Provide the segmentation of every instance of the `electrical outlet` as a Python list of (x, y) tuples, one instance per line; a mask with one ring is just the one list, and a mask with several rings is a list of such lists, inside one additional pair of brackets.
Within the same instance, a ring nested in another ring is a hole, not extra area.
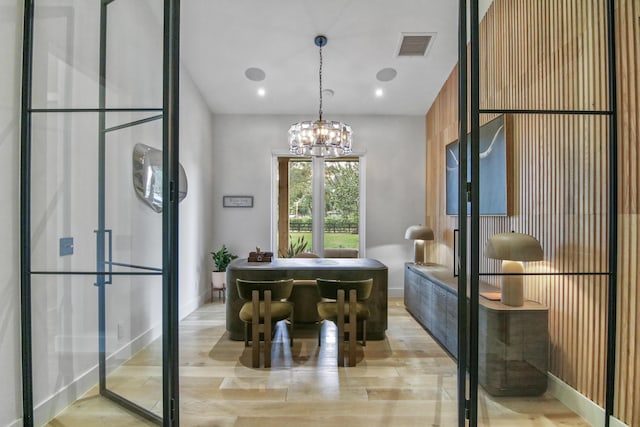
[(124, 326), (122, 323), (118, 323), (117, 326), (117, 339), (119, 340), (123, 338), (124, 336)]

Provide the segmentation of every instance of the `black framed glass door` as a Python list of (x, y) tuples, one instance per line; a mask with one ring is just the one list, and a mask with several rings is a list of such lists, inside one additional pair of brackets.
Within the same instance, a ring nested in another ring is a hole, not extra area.
[[(133, 1), (127, 0), (71, 1), (63, 3), (43, 0), (25, 2), (21, 155), (21, 261), (24, 425), (43, 424), (68, 404), (84, 395), (98, 395), (157, 424), (170, 425), (178, 424), (177, 401), (177, 267), (178, 141), (177, 134), (179, 1), (164, 0)], [(134, 148), (140, 143), (161, 153), (149, 168), (147, 185), (153, 185), (154, 210), (133, 188)]]
[[(562, 86), (560, 70), (571, 69), (571, 61), (564, 57), (555, 62), (553, 72), (531, 72), (538, 64), (531, 64), (531, 69), (522, 69), (525, 62), (504, 44), (494, 47), (488, 34), (501, 34), (516, 28), (526, 34), (524, 46), (544, 52), (554, 43), (540, 43), (548, 34), (558, 30), (553, 26), (582, 25), (584, 17), (571, 8), (562, 11), (561, 20), (547, 7), (554, 2), (540, 2), (535, 21), (528, 16), (532, 12), (520, 2), (498, 2), (501, 6), (510, 5), (511, 20), (520, 19), (527, 24), (509, 28), (504, 22), (491, 29), (503, 11), (492, 14), (492, 24), (481, 24), (477, 1), (459, 0), (459, 147), (466, 146), (466, 134), (470, 135), (470, 149), (459, 151), (460, 164), (471, 166), (459, 168), (459, 240), (458, 323), (459, 327), (458, 402), (459, 426), (477, 426), (479, 419), (486, 418), (489, 410), (478, 405), (479, 385), (486, 387), (479, 375), (482, 363), (491, 357), (495, 369), (512, 364), (517, 372), (518, 388), (531, 379), (521, 374), (526, 371), (539, 371), (542, 376), (547, 376), (545, 345), (528, 345), (522, 338), (530, 330), (548, 331), (543, 322), (515, 325), (503, 319), (489, 327), (481, 318), (480, 295), (483, 280), (502, 285), (503, 294), (506, 278), (520, 277), (525, 284), (533, 284), (527, 294), (540, 297), (546, 292), (545, 285), (569, 284), (574, 288), (571, 292), (589, 294), (595, 288), (602, 288), (606, 297), (606, 348), (601, 356), (606, 364), (604, 398), (605, 426), (609, 425), (613, 410), (615, 383), (618, 207), (617, 148), (616, 62), (614, 0), (604, 0), (588, 5), (607, 16), (596, 38), (603, 41), (603, 57), (585, 51), (584, 56), (594, 61), (585, 65), (606, 72), (596, 73), (603, 96), (587, 102), (588, 85), (593, 82), (584, 79), (562, 93), (541, 91), (537, 94), (554, 95), (552, 100), (530, 95), (544, 75), (546, 88)], [(516, 218), (491, 222), (481, 219), (483, 176), (481, 157), (481, 126), (499, 115), (510, 116), (520, 125), (525, 122), (535, 130), (533, 140), (515, 141), (523, 152), (542, 153), (543, 162), (537, 167), (543, 169), (555, 161), (564, 166), (563, 171), (547, 170), (547, 174), (525, 164), (514, 174), (527, 189), (521, 193), (546, 194), (534, 203), (518, 205)], [(543, 233), (560, 246), (582, 248), (591, 246), (596, 248), (598, 262), (585, 262), (585, 252), (574, 251), (556, 252), (553, 260), (540, 268), (509, 270), (486, 258), (522, 262), (527, 258), (504, 258), (481, 249), (493, 235), (512, 232), (514, 228), (521, 233)], [(576, 194), (593, 193), (602, 202), (602, 210), (576, 200)], [(607, 238), (574, 232), (597, 224)], [(591, 161), (606, 164), (605, 173), (593, 174)], [(496, 330), (501, 339), (492, 343), (487, 336)], [(493, 67), (505, 73), (498, 78), (489, 71)], [(510, 95), (506, 101), (497, 94), (498, 89)], [(522, 351), (514, 351), (519, 339), (524, 343)], [(508, 369), (493, 376), (508, 378)], [(536, 28), (529, 28), (530, 22), (537, 22)], [(563, 177), (552, 181), (555, 174)], [(556, 305), (559, 298), (550, 298)], [(527, 83), (518, 85), (520, 79)]]

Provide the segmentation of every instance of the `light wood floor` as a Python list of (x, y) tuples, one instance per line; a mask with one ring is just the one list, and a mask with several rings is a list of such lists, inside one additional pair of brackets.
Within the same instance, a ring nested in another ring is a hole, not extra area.
[[(324, 326), (327, 342), (318, 348), (314, 327), (297, 329), (293, 348), (288, 347), (285, 327), (277, 328), (271, 369), (252, 369), (250, 349), (241, 342), (230, 341), (225, 333), (224, 306), (220, 301), (205, 305), (180, 323), (180, 424), (184, 426), (250, 427), (301, 426), (399, 427), (406, 426), (457, 426), (456, 379), (456, 364), (405, 310), (401, 299), (390, 299), (387, 338), (382, 341), (371, 341), (357, 352), (357, 367), (336, 368), (335, 328), (330, 323)], [(589, 426), (587, 422), (548, 395), (532, 398), (493, 398), (481, 391), (479, 399), (480, 426)], [(161, 385), (160, 378), (161, 350), (157, 342), (137, 354), (109, 376), (108, 387), (161, 415)], [(47, 425), (52, 426), (143, 426), (151, 423), (130, 414), (92, 390)]]

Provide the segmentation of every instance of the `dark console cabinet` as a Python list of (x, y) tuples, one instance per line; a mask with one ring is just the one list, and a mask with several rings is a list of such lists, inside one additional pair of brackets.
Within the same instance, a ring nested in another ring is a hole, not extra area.
[(439, 342), (450, 353), (457, 358), (457, 291), (447, 286), (439, 286), (422, 273), (422, 267), (407, 263), (405, 270), (404, 301), (407, 309)]
[[(481, 297), (479, 311), (479, 369), (478, 374), (479, 382), (491, 395), (510, 396), (538, 395), (544, 393), (547, 387), (548, 353), (548, 309), (540, 304), (527, 300), (522, 307), (512, 307)], [(404, 299), (406, 308), (450, 354), (457, 358), (457, 281), (446, 267), (439, 265), (417, 265), (408, 262), (405, 266), (404, 287)], [(485, 284), (481, 284), (481, 292), (496, 290)]]

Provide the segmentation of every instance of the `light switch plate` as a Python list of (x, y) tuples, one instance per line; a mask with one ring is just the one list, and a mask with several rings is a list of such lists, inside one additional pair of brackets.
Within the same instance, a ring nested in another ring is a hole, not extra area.
[(73, 255), (74, 251), (74, 246), (73, 237), (66, 237), (64, 238), (60, 238), (59, 243), (59, 256), (64, 256)]

